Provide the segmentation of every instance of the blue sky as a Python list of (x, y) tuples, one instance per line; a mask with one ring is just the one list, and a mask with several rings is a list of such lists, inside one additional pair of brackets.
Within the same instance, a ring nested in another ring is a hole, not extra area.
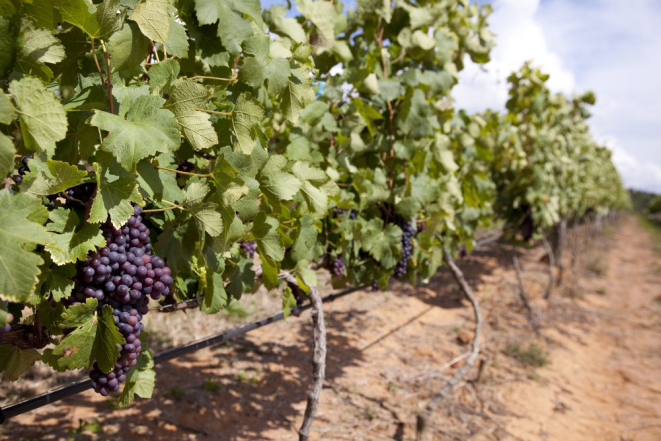
[[(597, 103), (594, 107), (591, 127), (596, 138), (610, 147), (616, 164), (627, 186), (661, 193), (661, 86), (658, 78), (661, 70), (661, 0), (480, 0), (493, 4), (494, 12), (490, 20), (490, 28), (496, 35), (497, 46), (492, 53), (492, 62), (482, 67), (468, 63), (453, 94), (457, 107), (478, 112), (487, 108), (502, 109), (506, 100), (507, 88), (505, 80), (511, 71), (518, 69), (528, 59), (551, 74), (550, 86), (553, 90), (569, 94), (591, 90), (597, 93)], [(262, 0), (262, 6), (268, 7), (274, 4), (286, 4), (286, 0)], [(345, 0), (346, 5), (355, 5), (355, 0)]]

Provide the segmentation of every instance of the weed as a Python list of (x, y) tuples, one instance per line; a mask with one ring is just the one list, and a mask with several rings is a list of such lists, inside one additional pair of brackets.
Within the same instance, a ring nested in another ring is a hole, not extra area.
[(596, 293), (600, 295), (606, 295), (607, 293), (607, 289), (602, 287), (596, 290)]
[(204, 381), (202, 385), (202, 389), (205, 390), (212, 392), (218, 392), (221, 388), (221, 386), (217, 383), (210, 379), (208, 379)]
[(175, 386), (164, 393), (164, 396), (169, 397), (175, 400), (175, 401), (179, 401), (184, 398), (186, 390), (183, 387), (179, 386)]
[(524, 349), (519, 343), (510, 343), (503, 351), (504, 354), (521, 362), (522, 364), (533, 367), (541, 367), (546, 366), (549, 362), (547, 353), (541, 346), (536, 343), (529, 344), (527, 348)]

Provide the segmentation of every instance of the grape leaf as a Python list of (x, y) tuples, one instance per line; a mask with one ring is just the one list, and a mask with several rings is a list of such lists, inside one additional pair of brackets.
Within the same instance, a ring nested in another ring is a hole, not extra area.
[[(49, 228), (52, 231), (56, 231), (61, 234), (52, 234), (53, 244), (45, 246), (46, 249), (51, 255), (52, 260), (58, 265), (62, 265), (66, 263), (73, 263), (79, 260), (84, 260), (89, 252), (106, 245), (102, 232), (97, 226), (89, 223), (80, 226), (80, 220), (75, 211), (60, 209), (51, 212), (50, 218), (55, 221), (55, 229)], [(49, 227), (54, 224), (48, 224), (47, 227)], [(66, 215), (66, 219), (61, 218)]]
[[(148, 72), (149, 80), (149, 88), (150, 92), (163, 90), (168, 91), (172, 83), (178, 78), (180, 71), (180, 65), (177, 60), (173, 59), (157, 63), (151, 66)], [(166, 109), (169, 106), (169, 102), (165, 104)], [(205, 90), (204, 99), (208, 95)]]
[(189, 46), (189, 38), (183, 25), (176, 21), (175, 17), (170, 17), (170, 30), (167, 42), (166, 41), (165, 48), (167, 53), (175, 57), (186, 58), (188, 54)]
[(183, 130), (184, 135), (195, 149), (206, 149), (218, 144), (218, 137), (214, 128), (210, 121), (210, 115), (195, 109), (203, 108), (209, 94), (206, 88), (199, 84), (189, 80), (181, 80), (174, 83), (170, 91), (170, 95), (165, 107), (173, 112), (179, 124)]
[(309, 258), (317, 241), (318, 231), (314, 224), (311, 216), (307, 215), (299, 219), (293, 245), (290, 250), (290, 257), (295, 262)]
[(213, 237), (219, 236), (223, 230), (223, 222), (221, 214), (216, 204), (210, 203), (207, 203), (196, 206), (189, 207), (193, 217), (200, 231), (203, 231)]
[(4, 134), (0, 133), (0, 179), (4, 178), (14, 167), (14, 156), (16, 152), (14, 144), (11, 139)]
[(234, 149), (249, 155), (255, 147), (259, 122), (264, 118), (264, 108), (255, 100), (251, 99), (249, 94), (241, 94), (237, 100), (236, 104), (232, 112), (232, 125), (233, 131), (237, 139), (237, 143)]
[(203, 301), (200, 306), (201, 311), (207, 314), (214, 314), (221, 310), (223, 306), (227, 305), (228, 299), (223, 280), (222, 273), (207, 271), (206, 280), (206, 287)]
[(121, 408), (128, 406), (134, 402), (135, 395), (145, 398), (150, 398), (153, 392), (156, 374), (154, 370), (154, 364), (153, 357), (150, 351), (146, 349), (146, 344), (138, 357), (136, 366), (130, 370), (127, 375), (126, 384), (121, 394), (118, 399), (117, 406)]
[(316, 46), (322, 49), (330, 49), (335, 41), (335, 34), (334, 21), (336, 13), (334, 5), (330, 2), (306, 0), (298, 0), (297, 5), (298, 11), (307, 19), (311, 21), (318, 30), (319, 40)]
[(10, 92), (16, 102), (20, 123), (25, 145), (31, 150), (39, 152), (45, 152), (48, 157), (53, 156), (55, 149), (55, 143), (65, 138), (68, 124), (65, 112), (61, 103), (53, 93), (45, 89), (43, 85), (37, 78), (26, 77), (18, 81), (12, 81), (9, 87)]
[(295, 275), (299, 285), (305, 292), (309, 292), (311, 287), (316, 287), (317, 283), (317, 279), (316, 272), (309, 268), (310, 262), (305, 260), (298, 261), (294, 270)]
[(265, 195), (275, 201), (286, 200), (291, 200), (301, 187), (302, 183), (297, 177), (283, 170), (287, 164), (287, 160), (284, 156), (278, 155), (272, 155), (264, 166), (258, 177), (260, 184), (260, 188)]
[(166, 223), (154, 246), (155, 252), (164, 259), (169, 267), (175, 272), (185, 272), (190, 271), (191, 263), (191, 259), (195, 251), (195, 247), (197, 242), (197, 232), (194, 224), (189, 222), (183, 222), (181, 223)]
[(96, 174), (97, 184), (97, 193), (92, 205), (88, 222), (93, 223), (104, 223), (110, 214), (112, 224), (119, 229), (129, 218), (134, 212), (131, 202), (141, 204), (143, 200), (138, 189), (137, 181), (132, 175), (122, 175), (112, 172), (110, 168), (105, 168), (101, 165), (95, 162), (94, 169)]
[(273, 96), (279, 95), (288, 86), (288, 78), (291, 74), (289, 63), (285, 58), (271, 58), (270, 43), (269, 37), (261, 35), (257, 35), (252, 37), (244, 42), (243, 46), (244, 58), (243, 66), (239, 72), (239, 80), (247, 84), (255, 89), (261, 88), (266, 80), (268, 80), (268, 91)]
[(282, 292), (282, 304), (283, 320), (285, 320), (289, 317), (291, 313), (291, 309), (295, 308), (297, 305), (297, 301), (293, 294), (292, 289), (287, 285)]
[(142, 194), (154, 200), (166, 200), (175, 203), (179, 203), (183, 198), (183, 193), (177, 184), (176, 174), (168, 171), (157, 169), (147, 160), (142, 160), (137, 167), (137, 181)]
[(324, 171), (311, 166), (306, 162), (300, 161), (295, 163), (292, 169), (293, 174), (302, 182), (301, 191), (311, 211), (318, 214), (325, 214), (327, 210), (328, 200), (328, 194), (320, 187), (328, 181), (328, 177)]
[(91, 120), (92, 125), (110, 133), (104, 140), (101, 149), (113, 154), (121, 165), (128, 171), (134, 171), (138, 162), (147, 157), (152, 156), (159, 152), (165, 153), (179, 148), (180, 142), (180, 134), (178, 124), (173, 113), (166, 109), (161, 108), (165, 100), (155, 96), (140, 96), (122, 106), (129, 105), (125, 120), (122, 116), (96, 110)]
[(105, 0), (97, 6), (96, 19), (99, 26), (99, 31), (98, 36), (104, 38), (114, 33), (120, 29), (124, 21), (125, 15), (126, 15), (124, 11), (117, 15), (117, 11), (121, 9), (121, 0)]
[(141, 0), (134, 9), (129, 18), (137, 23), (141, 31), (148, 39), (165, 44), (167, 43), (170, 32), (170, 16), (169, 12), (170, 0)]
[(96, 7), (85, 0), (61, 0), (59, 9), (63, 20), (77, 27), (86, 33), (92, 38), (96, 38), (100, 32), (100, 27), (96, 15)]
[(12, 122), (15, 117), (16, 111), (9, 97), (5, 94), (0, 92), (0, 123), (8, 125)]
[(60, 42), (53, 34), (51, 30), (44, 28), (35, 28), (33, 24), (30, 20), (24, 19), (21, 22), (21, 27), (19, 35), (16, 41), (16, 45), (19, 49), (16, 59), (17, 65), (24, 74), (37, 76), (46, 81), (50, 81), (53, 75), (52, 70), (44, 64), (46, 63), (53, 64), (61, 62), (66, 57), (64, 47)]
[(41, 359), (41, 355), (35, 348), (26, 349), (22, 349), (16, 346), (10, 345), (0, 345), (0, 371), (3, 372), (3, 381), (15, 381), (31, 366), (37, 361)]
[(120, 354), (117, 346), (126, 342), (115, 325), (111, 306), (105, 305), (100, 312), (95, 311), (98, 303), (96, 299), (88, 299), (85, 304), (77, 304), (66, 309), (62, 316), (62, 321), (60, 325), (63, 328), (77, 328), (70, 333), (53, 349), (48, 358), (48, 362), (52, 367), (62, 369), (90, 368), (95, 360), (102, 372), (109, 372), (114, 368), (114, 364)]
[(252, 290), (255, 283), (255, 273), (252, 268), (254, 263), (251, 259), (241, 256), (239, 261), (229, 275), (229, 283), (227, 287), (227, 292), (235, 299), (240, 299), (243, 293), (249, 292)]
[(269, 27), (270, 31), (280, 35), (284, 35), (290, 38), (295, 42), (302, 43), (307, 41), (307, 36), (302, 26), (293, 18), (289, 18), (285, 17), (288, 11), (287, 7), (283, 5), (275, 5), (264, 12), (264, 17)]
[(303, 69), (293, 70), (292, 74), (289, 78), (288, 86), (284, 89), (282, 101), (282, 109), (288, 121), (292, 123), (297, 123), (299, 117), (306, 104), (310, 101), (314, 100), (314, 93), (312, 89), (310, 77), (306, 77), (307, 73)]
[(401, 240), (402, 230), (397, 226), (393, 224), (389, 224), (384, 227), (382, 219), (374, 218), (368, 221), (361, 220), (359, 237), (362, 243), (362, 248), (373, 256), (383, 267), (388, 268), (394, 267), (398, 260), (398, 256), (401, 252)]
[(40, 283), (43, 291), (52, 295), (54, 301), (58, 302), (67, 297), (72, 293), (75, 285), (73, 278), (76, 273), (76, 269), (74, 265), (70, 264), (58, 266), (51, 263), (49, 258), (46, 263), (40, 267), (39, 283)]
[(15, 44), (15, 36), (13, 30), (13, 25), (11, 21), (3, 17), (0, 17), (0, 72), (6, 72), (11, 66), (14, 60), (15, 53), (16, 49)]
[(42, 225), (47, 219), (47, 210), (42, 205), (40, 200), (23, 194), (10, 195), (7, 190), (0, 190), (0, 294), (6, 299), (19, 302), (26, 300), (33, 291), (38, 281), (39, 267), (43, 262), (39, 256), (24, 249), (25, 244), (51, 244), (53, 239)]
[(76, 165), (70, 165), (66, 162), (50, 160), (44, 163), (34, 159), (30, 161), (30, 172), (26, 174), (20, 188), (22, 192), (39, 197), (50, 195), (65, 191), (67, 189), (78, 185), (84, 182), (88, 174), (84, 171), (80, 171)]
[(238, 54), (241, 50), (241, 43), (246, 39), (253, 35), (252, 25), (242, 17), (242, 13), (248, 16), (258, 25), (260, 29), (264, 27), (261, 15), (261, 6), (259, 0), (195, 0), (195, 8), (199, 23), (203, 25), (218, 23), (218, 36), (220, 37), (224, 47), (232, 54)]
[(132, 22), (126, 22), (122, 29), (112, 34), (108, 41), (108, 50), (111, 55), (114, 64), (118, 70), (122, 70), (134, 68), (140, 65), (145, 59), (148, 52), (150, 41), (140, 31), (136, 23)]
[(262, 212), (254, 219), (252, 232), (255, 237), (257, 246), (261, 256), (267, 259), (277, 262), (281, 261), (284, 257), (284, 253), (283, 248), (278, 230), (279, 226), (278, 220)]

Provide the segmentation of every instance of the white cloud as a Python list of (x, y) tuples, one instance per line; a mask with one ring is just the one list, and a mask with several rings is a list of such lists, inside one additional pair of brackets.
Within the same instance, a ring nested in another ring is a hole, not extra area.
[(552, 90), (567, 93), (576, 91), (595, 90), (598, 99), (590, 122), (597, 139), (607, 138), (614, 153), (613, 158), (627, 186), (661, 192), (661, 89), (658, 85), (658, 74), (661, 70), (661, 58), (657, 55), (661, 42), (661, 2), (657, 0), (600, 0), (585, 2), (574, 0), (513, 0), (496, 0), (490, 24), (495, 33), (498, 46), (494, 49), (492, 60), (486, 67), (486, 73), (470, 62), (462, 74), (454, 95), (459, 107), (477, 111), (487, 108), (502, 109), (507, 97), (506, 77), (510, 72), (519, 68), (524, 61), (530, 59), (552, 76), (549, 85)]

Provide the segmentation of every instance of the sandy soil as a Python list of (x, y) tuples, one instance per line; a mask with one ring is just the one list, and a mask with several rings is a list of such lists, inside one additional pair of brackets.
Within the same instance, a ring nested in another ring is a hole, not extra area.
[[(588, 243), (584, 232), (576, 269), (566, 271), (563, 287), (557, 288), (550, 303), (540, 299), (548, 278), (541, 247), (520, 252), (526, 286), (542, 329), (536, 335), (520, 302), (509, 251), (496, 243), (459, 263), (482, 304), (485, 317), (484, 350), (480, 363), (435, 414), (431, 424), (434, 440), (661, 440), (661, 256), (653, 250), (652, 236), (633, 218), (623, 220)], [(141, 400), (129, 409), (112, 410), (112, 403), (90, 391), (13, 419), (0, 428), (0, 440), (43, 439), (262, 440), (294, 439), (302, 417), (311, 372), (310, 361), (311, 328), (308, 314), (257, 331), (238, 341), (157, 366), (157, 389), (152, 400)], [(410, 440), (415, 438), (415, 415), (461, 364), (473, 334), (472, 313), (449, 274), (444, 270), (426, 287), (395, 285), (390, 292), (361, 292), (326, 305), (329, 338), (327, 378), (312, 438), (327, 440)], [(166, 344), (177, 344), (231, 324), (227, 319), (214, 320), (190, 314), (152, 320), (151, 329), (173, 328)], [(28, 380), (0, 388), (8, 402), (53, 387), (54, 381), (36, 367)], [(277, 298), (263, 295), (251, 309), (252, 315), (262, 315), (277, 308)]]

